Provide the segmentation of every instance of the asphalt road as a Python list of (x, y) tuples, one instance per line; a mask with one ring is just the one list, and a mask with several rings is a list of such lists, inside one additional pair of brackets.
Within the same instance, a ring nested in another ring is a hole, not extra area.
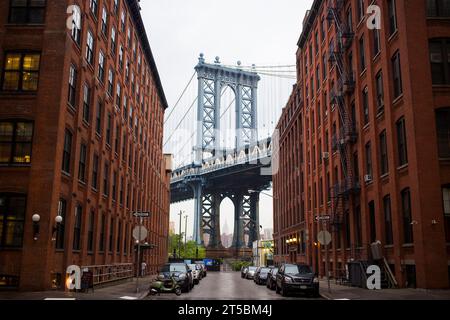
[(173, 293), (166, 294), (162, 294), (159, 296), (148, 296), (146, 300), (273, 300), (292, 299), (290, 300), (313, 299), (303, 295), (291, 296), (287, 297), (283, 297), (274, 291), (267, 289), (265, 285), (257, 285), (251, 280), (242, 279), (240, 276), (240, 272), (208, 272), (207, 277), (202, 279), (200, 284), (196, 285), (192, 291), (188, 293), (184, 293), (178, 297)]

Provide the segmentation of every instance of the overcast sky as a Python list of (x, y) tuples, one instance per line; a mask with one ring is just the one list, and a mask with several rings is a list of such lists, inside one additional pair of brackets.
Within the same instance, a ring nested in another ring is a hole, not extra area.
[[(207, 61), (212, 63), (217, 55), (224, 64), (235, 64), (239, 60), (245, 65), (295, 65), (296, 45), (301, 32), (304, 13), (311, 7), (313, 0), (166, 0), (141, 0), (142, 14), (151, 46), (169, 105), (173, 106), (192, 75), (200, 53), (204, 53)], [(273, 114), (268, 110), (263, 111), (267, 118), (276, 118), (286, 103), (292, 84), (285, 81), (274, 85), (277, 91), (269, 107), (276, 109)], [(189, 215), (188, 236), (192, 234), (193, 212), (193, 201), (171, 205), (171, 221), (176, 221), (176, 231), (179, 225), (178, 211), (183, 210)], [(260, 222), (264, 228), (271, 228), (273, 224), (272, 217), (272, 199), (262, 194), (260, 205)], [(223, 219), (227, 220), (229, 228), (233, 228), (232, 214), (233, 206), (225, 201), (221, 208)], [(270, 93), (260, 91), (259, 95), (266, 95)], [(278, 119), (271, 120), (276, 123)], [(165, 132), (166, 138), (169, 132)]]

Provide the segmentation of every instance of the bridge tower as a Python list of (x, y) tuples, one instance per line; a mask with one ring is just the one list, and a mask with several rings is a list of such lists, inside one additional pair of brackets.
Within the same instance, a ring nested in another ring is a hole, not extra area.
[[(198, 99), (195, 156), (194, 166), (201, 167), (208, 156), (219, 157), (223, 151), (220, 141), (220, 133), (221, 97), (223, 89), (228, 86), (235, 92), (235, 128), (236, 135), (234, 150), (241, 150), (247, 146), (257, 144), (258, 135), (257, 128), (257, 91), (260, 78), (257, 73), (241, 70), (239, 61), (237, 68), (223, 66), (217, 56), (213, 65), (205, 62), (204, 55), (200, 53), (199, 62), (195, 68), (198, 80)], [(237, 187), (230, 190), (219, 190), (213, 193), (205, 191), (204, 186), (205, 181), (199, 178), (190, 180), (189, 184), (193, 189), (195, 204), (194, 233), (194, 240), (199, 244), (204, 244), (207, 248), (218, 249), (223, 249), (220, 238), (220, 203), (225, 197), (229, 197), (233, 202), (235, 207), (234, 218), (234, 235), (232, 248), (237, 249), (252, 247), (252, 242), (259, 239), (259, 217), (258, 212), (259, 192)], [(204, 243), (204, 234), (209, 234), (209, 243)]]

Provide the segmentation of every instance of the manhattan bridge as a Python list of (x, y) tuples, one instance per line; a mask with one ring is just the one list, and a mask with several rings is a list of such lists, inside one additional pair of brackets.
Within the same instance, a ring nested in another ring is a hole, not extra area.
[[(207, 63), (203, 54), (201, 54), (194, 73), (174, 106), (170, 108), (166, 116), (164, 146), (166, 152), (173, 154), (175, 167), (171, 180), (171, 204), (194, 199), (193, 240), (206, 247), (208, 257), (234, 257), (251, 254), (252, 243), (260, 238), (259, 203), (260, 192), (271, 188), (272, 175), (278, 168), (277, 154), (278, 146), (278, 139), (275, 126), (295, 79), (295, 65), (259, 66), (243, 66), (239, 60), (235, 66), (222, 64), (218, 56), (213, 63)], [(226, 198), (230, 199), (234, 206), (234, 228), (231, 248), (226, 248), (222, 245), (220, 225), (221, 217), (221, 203)], [(258, 107), (259, 97), (264, 108)], [(265, 92), (258, 92), (261, 86)]]

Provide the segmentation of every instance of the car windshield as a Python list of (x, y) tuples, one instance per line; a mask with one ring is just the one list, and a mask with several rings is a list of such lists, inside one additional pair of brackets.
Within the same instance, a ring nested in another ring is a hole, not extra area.
[(195, 264), (190, 264), (188, 265), (191, 270), (196, 270), (197, 268)]
[(278, 268), (274, 268), (273, 270), (272, 268), (272, 274), (275, 275), (278, 273)]
[(251, 266), (247, 268), (249, 269), (247, 270), (252, 271), (256, 271), (257, 267)]
[(308, 274), (312, 273), (312, 272), (309, 266), (303, 265), (287, 265), (285, 269), (285, 274), (297, 275), (298, 274)]
[(186, 266), (183, 264), (166, 264), (168, 265), (164, 265), (161, 271), (164, 272), (186, 272)]
[(270, 270), (270, 268), (261, 268), (260, 273), (268, 273)]

